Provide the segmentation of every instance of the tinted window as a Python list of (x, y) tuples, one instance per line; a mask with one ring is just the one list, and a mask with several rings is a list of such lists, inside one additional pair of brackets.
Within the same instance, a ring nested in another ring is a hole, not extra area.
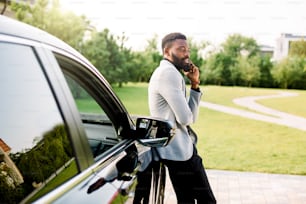
[(89, 70), (77, 63), (62, 57), (58, 59), (59, 63), (63, 71), (69, 87), (74, 99), (81, 117), (85, 130), (88, 141), (94, 157), (101, 155), (107, 150), (114, 146), (119, 142), (119, 138), (116, 132), (116, 130), (110, 118), (115, 118), (111, 116), (112, 112), (109, 107), (112, 105), (108, 100), (109, 94), (103, 91), (103, 85)]
[(1, 98), (0, 107), (0, 195), (1, 203), (17, 203), (25, 198), (30, 199), (37, 198), (54, 188), (76, 174), (77, 170), (73, 158), (72, 148), (69, 143), (65, 126), (63, 120), (41, 67), (32, 48), (30, 47), (0, 42), (0, 94)]

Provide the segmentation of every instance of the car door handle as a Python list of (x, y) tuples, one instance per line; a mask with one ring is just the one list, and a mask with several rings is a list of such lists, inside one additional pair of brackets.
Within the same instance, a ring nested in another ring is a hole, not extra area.
[(116, 179), (108, 180), (106, 180), (106, 179), (102, 177), (103, 178), (98, 179), (96, 182), (89, 186), (88, 190), (87, 191), (88, 195), (89, 194), (98, 189), (104, 185), (109, 182), (111, 182)]
[(89, 194), (105, 185), (106, 183), (114, 181), (116, 179), (124, 181), (130, 181), (135, 175), (138, 169), (139, 165), (138, 160), (138, 156), (137, 152), (133, 151), (131, 152), (130, 152), (118, 161), (112, 168), (110, 167), (103, 177), (100, 178), (91, 185), (89, 187), (87, 190), (88, 195)]

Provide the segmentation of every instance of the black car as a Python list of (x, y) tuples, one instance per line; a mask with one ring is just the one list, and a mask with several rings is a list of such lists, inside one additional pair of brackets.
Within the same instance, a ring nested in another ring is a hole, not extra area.
[[(145, 168), (151, 160), (151, 147), (167, 145), (173, 135), (172, 125), (167, 121), (148, 117), (132, 118), (113, 91), (109, 84), (94, 66), (79, 53), (65, 43), (46, 32), (4, 16), (0, 16), (0, 203), (132, 203), (137, 183), (137, 173)], [(151, 203), (162, 203), (164, 186), (164, 170), (162, 165), (157, 166), (152, 169), (152, 181), (150, 199)]]

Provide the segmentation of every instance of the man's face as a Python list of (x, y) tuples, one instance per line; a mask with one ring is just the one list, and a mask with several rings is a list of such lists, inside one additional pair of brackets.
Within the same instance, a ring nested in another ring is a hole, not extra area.
[(168, 55), (169, 55), (168, 59), (178, 68), (181, 69), (187, 65), (189, 63), (190, 63), (189, 59), (190, 55), (190, 51), (188, 46), (186, 40), (178, 39), (174, 41), (172, 45), (169, 49), (168, 51), (169, 51)]

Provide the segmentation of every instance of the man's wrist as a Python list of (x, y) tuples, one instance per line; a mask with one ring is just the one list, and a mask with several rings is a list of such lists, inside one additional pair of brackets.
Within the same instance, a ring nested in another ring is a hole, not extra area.
[(196, 90), (199, 89), (199, 85), (192, 85), (191, 88), (192, 89)]
[(194, 89), (199, 89), (199, 86), (200, 82), (198, 81), (191, 81), (191, 88)]
[(199, 84), (201, 83), (198, 82), (191, 82), (191, 89), (195, 91), (200, 92)]

